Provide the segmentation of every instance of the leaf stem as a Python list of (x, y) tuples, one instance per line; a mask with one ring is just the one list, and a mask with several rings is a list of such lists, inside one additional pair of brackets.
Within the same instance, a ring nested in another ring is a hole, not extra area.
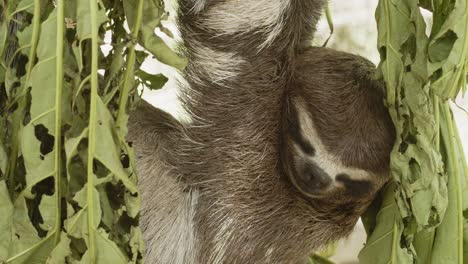
[(129, 52), (127, 60), (127, 65), (125, 74), (124, 79), (123, 87), (120, 93), (118, 114), (117, 115), (117, 126), (119, 130), (123, 125), (123, 118), (125, 114), (130, 90), (130, 86), (133, 82), (134, 76), (135, 52), (135, 47), (138, 36), (140, 29), (142, 17), (143, 9), (143, 0), (138, 0), (138, 4), (137, 15), (135, 23), (132, 29), (132, 42), (129, 48)]
[[(10, 195), (13, 199), (14, 195), (15, 185), (15, 174), (19, 149), (19, 137), (20, 129), (25, 112), (26, 97), (20, 94), (20, 98), (18, 101), (18, 111), (14, 118), (14, 122), (12, 132), (12, 144), (8, 169), (7, 175), (9, 186)], [(29, 62), (26, 69), (26, 76), (24, 80), (21, 92), (22, 94), (27, 89), (30, 78), (31, 73), (33, 68), (35, 64), (36, 53), (39, 37), (41, 22), (41, 0), (34, 0), (34, 6), (32, 26), (33, 28), (31, 38), (29, 56)]]
[(453, 175), (449, 174), (449, 177), (454, 177), (456, 189), (457, 199), (457, 223), (458, 233), (457, 235), (458, 239), (457, 243), (458, 249), (458, 263), (463, 264), (463, 226), (464, 222), (463, 215), (463, 196), (461, 182), (461, 177), (459, 163), (456, 158), (458, 157), (455, 145), (456, 137), (454, 131), (454, 124), (453, 119), (448, 101), (443, 104), (443, 113), (447, 123), (448, 132), (447, 145), (447, 154), (448, 164), (453, 170)]
[(454, 123), (454, 133), (456, 138), (455, 138), (457, 146), (459, 146), (460, 161), (462, 166), (461, 171), (463, 171), (464, 179), (464, 184), (461, 185), (464, 186), (465, 186), (466, 190), (464, 191), (468, 191), (468, 165), (464, 151), (465, 149), (461, 140), (459, 131), (457, 126), (456, 125), (455, 121)]
[(329, 6), (328, 4), (327, 7), (325, 9), (325, 13), (327, 21), (328, 27), (329, 25), (330, 32), (328, 37), (322, 46), (322, 47), (326, 47), (334, 32), (334, 25), (333, 20)]
[[(455, 68), (456, 72), (455, 77), (453, 77), (452, 81), (448, 88), (443, 91), (443, 95), (449, 98), (454, 99), (462, 88), (463, 82), (460, 78), (467, 78), (463, 74), (465, 71), (464, 67), (468, 61), (468, 27), (465, 28), (464, 36), (462, 44), (462, 50), (460, 55), (457, 56), (461, 59)], [(465, 24), (468, 25), (468, 4), (465, 2)], [(443, 76), (435, 82), (435, 84), (443, 80)], [(440, 35), (443, 31), (439, 32)]]
[(64, 26), (65, 20), (64, 13), (65, 5), (64, 0), (57, 0), (57, 29), (56, 52), (56, 82), (55, 105), (55, 131), (54, 146), (55, 150), (54, 154), (55, 168), (55, 189), (56, 203), (55, 242), (56, 246), (60, 242), (61, 218), (61, 188), (62, 166), (61, 158), (62, 148), (61, 136), (62, 120), (62, 103), (63, 81), (63, 69), (64, 31)]
[(96, 248), (94, 228), (94, 187), (94, 177), (93, 166), (95, 147), (95, 133), (97, 121), (97, 109), (98, 85), (98, 55), (99, 57), (98, 48), (98, 29), (97, 14), (98, 8), (96, 0), (89, 0), (91, 16), (91, 35), (92, 43), (91, 48), (92, 52), (91, 63), (91, 87), (90, 106), (89, 129), (88, 141), (89, 143), (88, 149), (87, 172), (87, 189), (88, 219), (88, 238), (89, 242), (88, 246), (89, 254), (89, 263), (94, 264), (96, 261)]
[(396, 255), (398, 245), (397, 244), (399, 240), (398, 238), (399, 234), (398, 226), (397, 221), (398, 220), (394, 219), (393, 229), (392, 244), (391, 260), (391, 264), (397, 264), (396, 259), (397, 259)]
[(436, 134), (435, 142), (435, 146), (437, 151), (440, 152), (440, 109), (439, 102), (440, 100), (438, 96), (433, 92), (432, 93), (433, 100), (434, 114), (435, 128), (437, 129)]

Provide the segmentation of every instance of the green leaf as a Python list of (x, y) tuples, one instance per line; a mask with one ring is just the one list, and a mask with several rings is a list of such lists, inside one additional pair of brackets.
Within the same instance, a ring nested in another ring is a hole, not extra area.
[(333, 264), (335, 263), (325, 258), (318, 255), (313, 255), (315, 256), (310, 257), (308, 263), (309, 264)]
[(119, 141), (116, 138), (114, 129), (115, 125), (113, 118), (107, 110), (105, 105), (99, 97), (96, 102), (97, 108), (97, 118), (96, 141), (98, 145), (96, 148), (95, 157), (105, 165), (115, 176), (119, 180), (126, 186), (131, 193), (136, 194), (138, 190), (135, 183), (129, 179), (130, 174), (125, 170), (120, 162), (120, 151), (115, 147)]
[(42, 195), (41, 202), (39, 206), (39, 211), (41, 212), (41, 216), (43, 220), (43, 221), (40, 225), (43, 230), (49, 231), (53, 229), (55, 224), (56, 218), (55, 207), (56, 209), (56, 200), (55, 196)]
[[(141, 204), (140, 195), (136, 186), (136, 176), (132, 150), (125, 140), (128, 112), (135, 100), (134, 76), (149, 53), (135, 51), (138, 32), (146, 31), (147, 38), (157, 37), (146, 30), (139, 30), (135, 18), (142, 17), (143, 8), (132, 10), (132, 18), (127, 18), (122, 1), (71, 1), (66, 1), (10, 0), (5, 8), (4, 1), (0, 3), (3, 15), (0, 19), (0, 51), (3, 57), (0, 66), (1, 97), (0, 124), (8, 134), (0, 130), (0, 214), (4, 216), (0, 222), (2, 240), (0, 244), (0, 261), (8, 263), (87, 263), (93, 262), (142, 263), (144, 245), (140, 229), (137, 225)], [(99, 48), (104, 32), (111, 32), (111, 53), (101, 52)], [(146, 17), (145, 27), (150, 26), (153, 31), (159, 24), (161, 13), (155, 13), (153, 8), (149, 14), (158, 16)], [(157, 87), (167, 81), (161, 76), (145, 75), (147, 85)], [(9, 61), (14, 53), (23, 56), (14, 63), (4, 63), (6, 47)], [(130, 38), (124, 26), (129, 20), (133, 31)], [(171, 50), (171, 54), (155, 54), (162, 58), (178, 57)], [(147, 7), (159, 6), (158, 1), (144, 1)], [(20, 30), (10, 26), (9, 18), (14, 18)], [(157, 52), (165, 52), (170, 50), (164, 46)]]
[[(139, 43), (155, 57), (159, 61), (180, 70), (184, 68), (187, 63), (186, 58), (182, 57), (167, 46), (167, 44), (159, 37), (155, 33), (155, 28), (160, 26), (161, 21), (160, 17), (164, 14), (164, 6), (162, 5), (162, 1), (144, 1), (142, 23), (140, 34)], [(131, 28), (136, 18), (136, 13), (135, 13), (137, 1), (127, 0), (123, 0), (124, 6), (129, 25)]]
[[(122, 253), (118, 247), (107, 237), (106, 233), (102, 230), (98, 230), (96, 233), (96, 248), (98, 249), (96, 253), (96, 263), (105, 263), (126, 264), (127, 262), (126, 257)], [(83, 255), (82, 259), (79, 263), (85, 264), (90, 263), (90, 259), (89, 250)]]
[(392, 155), (391, 167), (393, 176), (397, 183), (397, 203), (403, 217), (410, 217), (416, 226), (416, 231), (438, 224), (431, 219), (441, 219), (445, 211), (447, 200), (447, 193), (444, 183), (442, 161), (434, 140), (437, 136), (436, 124), (433, 118), (433, 108), (431, 96), (426, 82), (428, 78), (427, 67), (427, 45), (426, 26), (416, 2), (393, 2), (384, 0), (379, 3), (377, 14), (379, 33), (378, 43), (383, 59), (380, 65), (387, 87), (387, 102), (390, 114), (395, 124), (397, 139)]
[(459, 152), (458, 146), (454, 144), (455, 138), (453, 127), (454, 125), (451, 111), (447, 103), (441, 107), (442, 111), (441, 122), (444, 126), (441, 126), (444, 151), (446, 155), (445, 163), (447, 167), (448, 178), (449, 202), (446, 214), (440, 226), (437, 228), (432, 255), (431, 263), (438, 264), (446, 263), (448, 264), (455, 263), (453, 264), (463, 263), (463, 225), (464, 223), (462, 206), (462, 193), (463, 191), (462, 180), (460, 172), (459, 161), (456, 157)]
[(14, 209), (9, 196), (7, 187), (5, 181), (0, 181), (0, 215), (3, 217), (0, 217), (0, 261), (8, 259), (9, 254), (9, 250), (11, 246), (12, 240), (12, 233), (10, 228), (12, 224)]
[(413, 263), (414, 260), (411, 253), (406, 248), (401, 247), (399, 237), (401, 237), (403, 233), (403, 222), (397, 205), (395, 201), (395, 184), (390, 184), (384, 191), (385, 194), (382, 206), (377, 216), (377, 225), (372, 233), (368, 238), (365, 246), (359, 255), (359, 261), (363, 264), (400, 264)]
[(40, 264), (45, 263), (49, 255), (53, 250), (55, 246), (55, 242), (54, 233), (51, 233), (50, 235), (40, 241), (40, 242), (36, 243), (31, 247), (10, 258), (5, 262), (8, 264), (25, 264), (23, 263)]
[[(461, 0), (454, 0), (452, 6), (448, 3), (444, 3), (445, 6), (440, 7), (443, 13), (447, 12), (447, 16), (435, 16), (434, 25), (440, 25), (431, 37), (429, 49), (433, 55), (441, 51), (432, 51), (435, 50), (443, 50), (443, 57), (447, 59), (440, 61), (433, 61), (430, 65), (430, 70), (438, 80), (432, 83), (432, 89), (444, 99), (454, 99), (459, 93), (466, 82), (468, 55), (468, 2)], [(448, 12), (445, 8), (449, 8)]]
[[(454, 126), (447, 114), (445, 99), (452, 98), (460, 91), (466, 75), (466, 42), (468, 34), (466, 24), (468, 13), (467, 4), (463, 1), (400, 1), (380, 0), (376, 14), (379, 33), (378, 46), (382, 59), (379, 69), (387, 87), (387, 105), (396, 130), (396, 142), (391, 157), (391, 170), (394, 181), (394, 190), (386, 193), (379, 214), (375, 215), (375, 209), (366, 215), (365, 227), (370, 234), (366, 246), (360, 254), (361, 263), (374, 263), (372, 258), (382, 259), (382, 263), (424, 263), (463, 263), (462, 256), (463, 223), (462, 218), (463, 204), (464, 175), (460, 169), (464, 166), (452, 161), (463, 152), (452, 140), (455, 136), (455, 132), (449, 132)], [(426, 34), (426, 26), (421, 14), (420, 5), (434, 11), (434, 23), (430, 39)], [(440, 148), (440, 137), (444, 139), (445, 150)], [(392, 201), (392, 206), (387, 208), (388, 201)], [(381, 218), (381, 214), (387, 214), (386, 218)], [(462, 157), (460, 164), (466, 163)]]
[[(91, 38), (91, 23), (90, 25), (91, 17), (91, 13), (90, 6), (88, 2), (83, 0), (77, 0), (77, 23), (76, 27), (78, 38), (80, 41)], [(97, 16), (97, 24), (100, 25), (106, 22), (108, 19), (104, 8), (100, 8), (102, 9), (98, 9)]]
[(88, 234), (88, 218), (90, 203), (92, 203), (92, 212), (94, 221), (92, 226), (93, 230), (96, 230), (101, 220), (101, 215), (102, 213), (99, 201), (99, 196), (97, 190), (94, 188), (92, 188), (93, 193), (94, 201), (89, 201), (88, 196), (88, 189), (86, 184), (75, 196), (73, 199), (82, 208), (71, 217), (65, 221), (65, 228), (68, 234), (69, 235), (75, 238), (83, 238), (87, 242)]
[(33, 12), (34, 4), (34, 0), (24, 0), (20, 1), (16, 8), (16, 9), (12, 15), (19, 12), (24, 11), (26, 11), (32, 14)]
[(51, 253), (49, 258), (47, 259), (46, 264), (60, 264), (67, 263), (67, 259), (66, 261), (67, 256), (68, 256), (72, 254), (70, 247), (70, 243), (71, 241), (66, 234), (66, 233), (62, 232), (60, 237), (60, 241), (59, 243), (54, 249)]
[(160, 89), (167, 83), (168, 79), (167, 77), (162, 74), (158, 74), (154, 75), (146, 72), (142, 70), (138, 70), (140, 71), (137, 71), (136, 76), (137, 76), (142, 80), (146, 87), (152, 90), (156, 90)]
[[(4, 142), (3, 144), (1, 137), (0, 140), (0, 175), (1, 175), (6, 173), (8, 157), (6, 152)], [(3, 123), (1, 119), (0, 122), (2, 122)]]
[(31, 120), (28, 125), (24, 128), (22, 139), (22, 152), (24, 156), (25, 164), (27, 173), (26, 178), (26, 182), (30, 188), (42, 180), (54, 174), (56, 170), (54, 162), (55, 111), (56, 107), (55, 102), (56, 92), (55, 85), (56, 74), (55, 70), (56, 58), (55, 50), (48, 48), (55, 43), (57, 37), (56, 30), (57, 19), (54, 12), (42, 25), (41, 34), (38, 45), (37, 52), (38, 61), (31, 74), (31, 81), (29, 85), (32, 86), (31, 93), (32, 100), (30, 112)]
[(40, 240), (37, 231), (32, 224), (28, 215), (28, 210), (25, 197), (20, 196), (14, 203), (14, 211), (10, 226), (11, 230), (10, 233), (13, 239), (9, 251), (9, 256), (22, 255), (26, 253), (26, 254), (30, 254), (34, 249), (38, 247), (38, 243)]

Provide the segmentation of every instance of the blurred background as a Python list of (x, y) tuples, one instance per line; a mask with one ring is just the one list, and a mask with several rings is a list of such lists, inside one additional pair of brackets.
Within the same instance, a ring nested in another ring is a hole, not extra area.
[[(328, 44), (328, 47), (353, 53), (363, 56), (378, 64), (379, 60), (379, 55), (376, 48), (376, 44), (377, 34), (374, 13), (377, 4), (377, 0), (348, 0), (346, 1), (332, 0), (329, 5), (334, 26), (334, 32)], [(152, 104), (172, 114), (182, 120), (186, 120), (187, 116), (183, 111), (177, 101), (176, 79), (181, 77), (171, 68), (154, 60), (147, 60), (144, 64), (144, 70), (150, 73), (164, 73), (170, 79), (163, 89), (157, 91), (143, 90), (143, 97)], [(332, 260), (339, 264), (347, 264), (358, 263), (357, 256), (365, 241), (366, 236), (362, 224), (359, 223), (350, 237), (339, 242), (337, 247), (337, 251)], [(468, 111), (468, 96), (464, 98), (460, 96), (452, 107), (454, 112), (465, 149), (466, 156), (468, 157)], [(321, 46), (330, 35), (330, 29), (325, 18), (320, 21), (317, 34), (313, 44)], [(175, 9), (174, 0), (165, 0), (168, 11), (173, 14)], [(177, 42), (169, 38), (160, 32), (156, 33), (162, 37), (171, 45), (175, 47)], [(166, 26), (176, 32), (172, 15), (171, 19), (167, 21)]]

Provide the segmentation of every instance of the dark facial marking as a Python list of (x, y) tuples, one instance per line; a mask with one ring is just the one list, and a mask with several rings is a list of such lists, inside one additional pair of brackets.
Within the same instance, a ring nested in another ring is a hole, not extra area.
[(304, 165), (302, 172), (298, 172), (299, 174), (300, 181), (307, 191), (311, 193), (315, 193), (323, 191), (332, 183), (331, 177), (313, 161), (307, 161)]
[(288, 130), (291, 137), (294, 142), (297, 143), (303, 152), (311, 157), (315, 155), (315, 149), (310, 143), (310, 142), (305, 139), (301, 132), (300, 125), (298, 119), (298, 115), (295, 109), (290, 114), (290, 118), (288, 118)]
[(336, 177), (336, 181), (340, 182), (345, 185), (346, 191), (347, 193), (353, 196), (357, 197), (362, 196), (372, 191), (372, 183), (366, 180), (353, 180), (349, 175), (345, 174), (338, 174)]

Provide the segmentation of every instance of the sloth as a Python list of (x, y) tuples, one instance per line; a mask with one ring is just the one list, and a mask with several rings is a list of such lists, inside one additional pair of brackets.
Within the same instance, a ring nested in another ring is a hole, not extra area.
[(326, 48), (308, 47), (325, 1), (317, 0), (179, 0), (179, 25), (188, 62), (183, 74), (185, 81), (179, 85), (179, 99), (190, 118), (190, 122), (183, 122), (143, 101), (131, 115), (129, 125), (129, 139), (135, 147), (140, 186), (143, 200), (141, 222), (146, 248), (146, 262), (151, 263), (191, 263), (195, 264), (242, 263), (306, 263), (307, 256), (329, 243), (347, 236), (380, 189), (389, 179), (389, 158), (394, 140), (394, 128), (384, 105), (384, 85), (374, 78), (375, 66), (362, 57)]

